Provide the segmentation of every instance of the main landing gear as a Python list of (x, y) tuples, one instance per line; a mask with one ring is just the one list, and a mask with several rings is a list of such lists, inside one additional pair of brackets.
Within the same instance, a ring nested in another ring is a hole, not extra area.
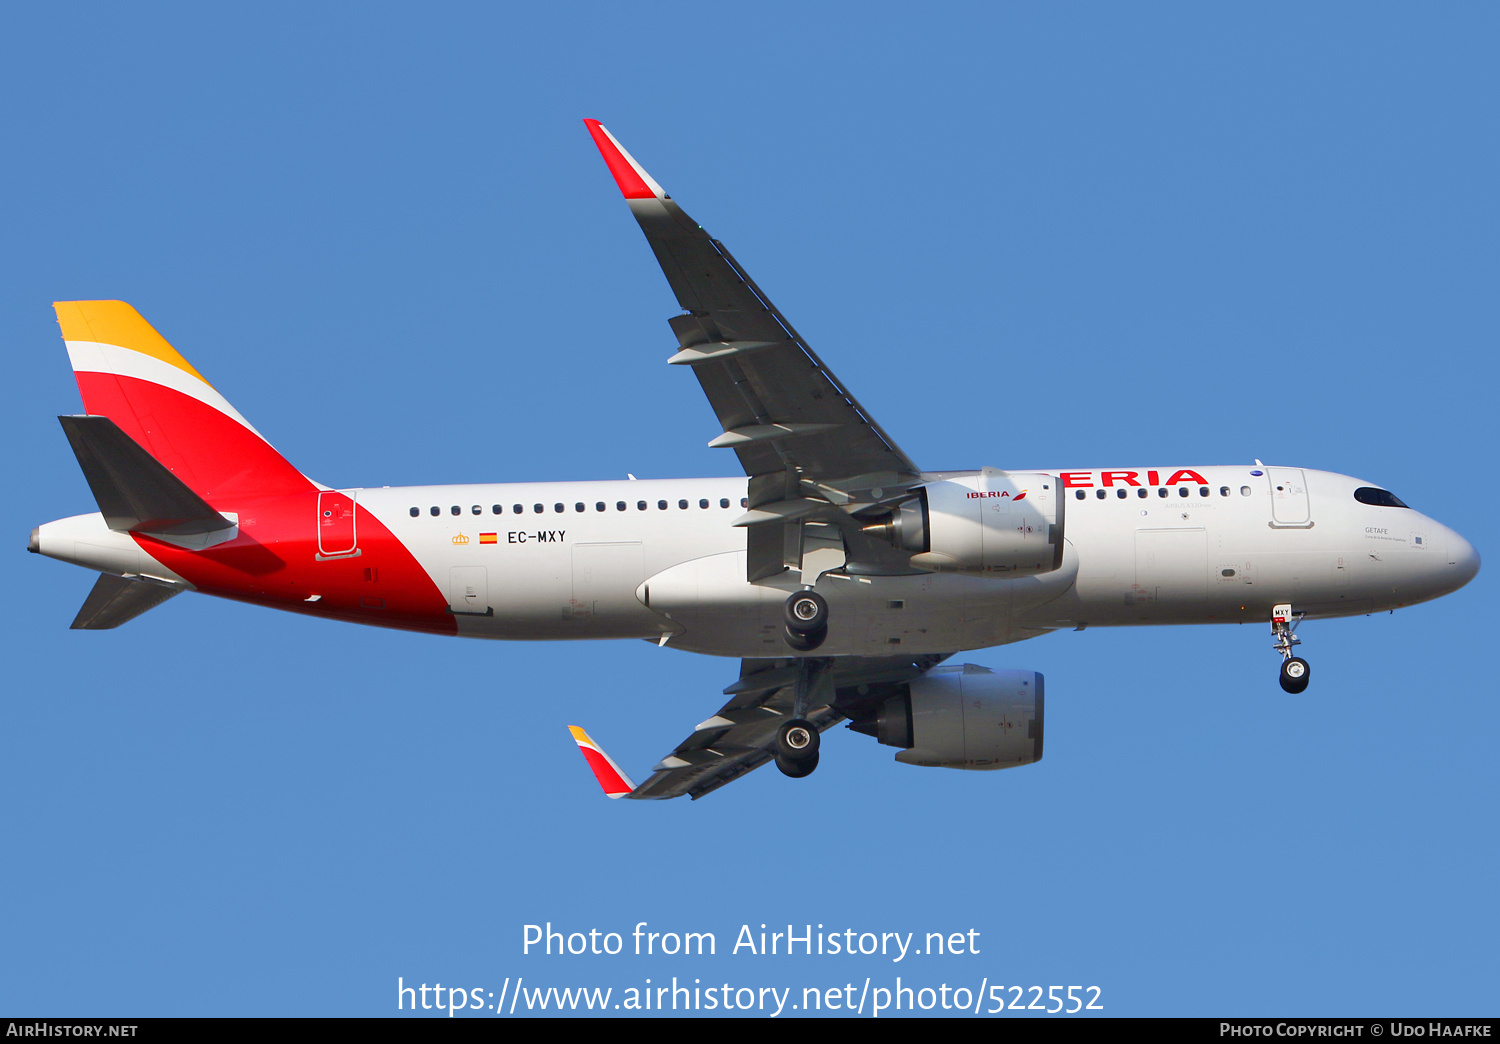
[(1292, 655), (1292, 648), (1301, 643), (1294, 633), (1302, 618), (1302, 614), (1293, 614), (1291, 604), (1281, 604), (1273, 607), (1271, 628), (1276, 640), (1273, 646), (1283, 657), (1279, 680), (1282, 688), (1290, 694), (1300, 694), (1307, 688), (1310, 680), (1310, 666), (1305, 659)]
[[(810, 775), (819, 764), (820, 730), (806, 718), (813, 706), (832, 701), (832, 659), (807, 657), (799, 660), (791, 717), (779, 727), (774, 745), (776, 765), (782, 773), (794, 779)], [(822, 606), (826, 619), (826, 605), (819, 596), (813, 595)], [(788, 616), (792, 612), (789, 601)]]
[(776, 741), (776, 760), (778, 768), (786, 775), (793, 778), (801, 778), (810, 774), (816, 769), (819, 758), (820, 735), (816, 727), (804, 720), (795, 718), (782, 725), (778, 731)]
[(785, 625), (784, 638), (793, 649), (805, 652), (814, 650), (820, 646), (827, 637), (829, 610), (826, 600), (814, 590), (804, 590), (792, 594), (787, 600), (784, 613)]

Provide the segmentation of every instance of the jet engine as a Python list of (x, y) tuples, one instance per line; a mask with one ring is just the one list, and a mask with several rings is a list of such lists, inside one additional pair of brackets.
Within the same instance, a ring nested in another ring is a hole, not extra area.
[(1044, 685), (1042, 674), (1028, 671), (996, 671), (969, 664), (938, 667), (904, 685), (904, 690), (852, 719), (848, 728), (875, 737), (880, 744), (905, 748), (895, 755), (896, 760), (907, 764), (979, 770), (992, 770), (1034, 763), (1043, 757)]
[(1065, 506), (1056, 477), (1045, 473), (1015, 473), (986, 468), (982, 472), (959, 475), (921, 486), (917, 496), (898, 505), (887, 523), (869, 528), (883, 531), (895, 546), (912, 553), (911, 564), (924, 569), (1008, 578), (1056, 571), (1062, 564)]

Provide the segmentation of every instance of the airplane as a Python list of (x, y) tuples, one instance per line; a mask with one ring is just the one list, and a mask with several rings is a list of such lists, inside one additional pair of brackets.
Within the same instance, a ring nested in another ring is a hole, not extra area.
[(99, 509), (34, 528), (28, 550), (100, 573), (71, 627), (116, 628), (185, 590), (321, 617), (460, 637), (521, 640), (632, 638), (741, 661), (724, 703), (636, 785), (580, 727), (572, 735), (608, 796), (647, 799), (702, 796), (769, 762), (796, 779), (818, 767), (821, 732), (844, 720), (912, 765), (992, 771), (1042, 759), (1046, 688), (1040, 672), (944, 663), (957, 653), (1085, 627), (1268, 622), (1285, 691), (1301, 694), (1311, 679), (1296, 630), (1302, 621), (1394, 610), (1457, 591), (1478, 573), (1480, 556), (1465, 538), (1364, 479), (1283, 464), (1166, 465), (1033, 471), (925, 471), (909, 458), (813, 351), (722, 244), (696, 224), (597, 120), (584, 122), (679, 301), (670, 364), (696, 375), (723, 429), (708, 445), (734, 451), (744, 474), (736, 477), (336, 489), (304, 477), (130, 305), (117, 301), (64, 301), (54, 305), (87, 414), (59, 418)]

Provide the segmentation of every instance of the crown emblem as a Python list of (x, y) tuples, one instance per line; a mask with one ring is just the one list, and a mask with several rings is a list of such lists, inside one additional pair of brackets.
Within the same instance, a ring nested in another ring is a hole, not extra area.
[(470, 542), (468, 537), (461, 533), (456, 535), (452, 539), (452, 543), (455, 545), (465, 545)]

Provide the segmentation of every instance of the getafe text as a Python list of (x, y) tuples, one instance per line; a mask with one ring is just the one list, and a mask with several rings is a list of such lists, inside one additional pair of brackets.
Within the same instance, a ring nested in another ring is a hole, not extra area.
[(566, 932), (554, 929), (550, 921), (543, 925), (523, 924), (522, 955), (617, 955), (624, 953), (641, 956), (716, 956), (723, 952), (731, 956), (885, 956), (896, 964), (910, 956), (947, 956), (978, 955), (980, 931), (973, 929), (944, 932), (878, 932), (847, 928), (826, 930), (823, 924), (778, 927), (761, 924), (758, 931), (748, 924), (741, 926), (732, 945), (721, 948), (713, 931), (653, 931), (648, 922), (639, 922), (628, 932), (602, 931), (596, 928)]

